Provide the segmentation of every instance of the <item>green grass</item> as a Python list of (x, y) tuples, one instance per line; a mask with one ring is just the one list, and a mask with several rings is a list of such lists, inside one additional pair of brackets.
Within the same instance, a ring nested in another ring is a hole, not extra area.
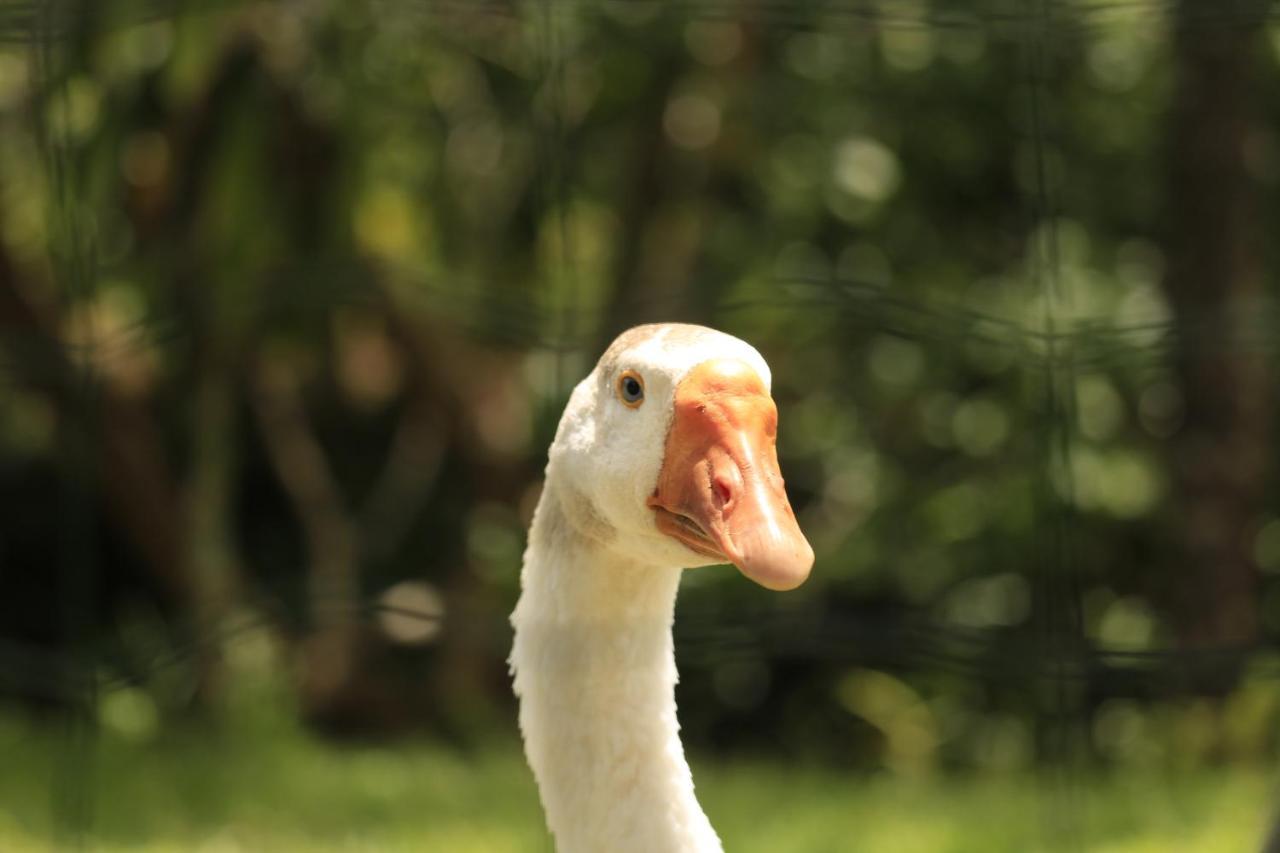
[[(433, 743), (338, 748), (316, 741), (284, 722), (239, 734), (159, 734), (144, 743), (102, 734), (85, 750), (64, 734), (0, 717), (0, 851), (33, 851), (73, 849), (171, 851), (438, 851), (490, 853), (550, 850), (533, 786), (514, 741), (470, 755)], [(923, 853), (1080, 850), (1138, 853), (1246, 851), (1258, 849), (1274, 787), (1268, 772), (1243, 769), (1183, 773), (1129, 772), (1061, 781), (1031, 776), (934, 777), (916, 781), (888, 775), (856, 775), (763, 762), (694, 763), (700, 796), (729, 851)], [(69, 831), (77, 816), (83, 832)]]

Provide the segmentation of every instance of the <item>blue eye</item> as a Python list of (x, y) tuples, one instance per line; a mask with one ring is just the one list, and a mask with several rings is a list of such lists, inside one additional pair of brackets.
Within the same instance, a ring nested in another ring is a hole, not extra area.
[(636, 371), (627, 370), (620, 375), (617, 382), (617, 393), (622, 402), (629, 407), (636, 408), (643, 404), (644, 394), (644, 380)]

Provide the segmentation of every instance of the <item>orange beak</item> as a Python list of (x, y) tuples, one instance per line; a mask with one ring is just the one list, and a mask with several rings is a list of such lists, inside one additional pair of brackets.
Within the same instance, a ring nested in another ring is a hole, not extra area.
[(658, 529), (701, 555), (732, 564), (753, 581), (772, 590), (790, 590), (802, 584), (808, 576), (814, 560), (813, 550), (800, 530), (786, 495), (776, 453), (777, 410), (757, 373), (743, 361), (722, 359), (705, 362), (692, 370), (676, 388), (673, 420), (666, 442), (665, 454), (656, 489), (647, 504), (655, 510)]

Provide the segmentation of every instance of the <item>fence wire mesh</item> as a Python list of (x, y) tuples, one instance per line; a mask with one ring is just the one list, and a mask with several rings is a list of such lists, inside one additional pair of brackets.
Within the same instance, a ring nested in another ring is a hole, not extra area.
[[(0, 531), (0, 697), (60, 710), (69, 728), (49, 794), (66, 845), (93, 846), (96, 817), (89, 777), (104, 697), (186, 673), (176, 706), (199, 705), (246, 637), (283, 637), (315, 717), (348, 722), (325, 686), (330, 676), (365, 697), (373, 669), (400, 654), (381, 634), (390, 616), (440, 629), (389, 681), (432, 679), (431, 702), (456, 689), (498, 704), (523, 520), (560, 407), (610, 336), (637, 321), (685, 319), (716, 325), (755, 343), (774, 364), (787, 482), (819, 553), (815, 590), (781, 604), (699, 577), (683, 592), (675, 629), (688, 710), (687, 732), (707, 744), (759, 743), (764, 712), (780, 709), (868, 752), (843, 688), (870, 672), (891, 673), (920, 701), (959, 710), (927, 761), (970, 771), (1004, 748), (1043, 771), (1043, 845), (1084, 851), (1099, 843), (1082, 790), (1096, 761), (1124, 763), (1144, 737), (1176, 758), (1181, 732), (1137, 736), (1133, 720), (1162, 703), (1210, 715), (1204, 761), (1269, 761), (1277, 748), (1280, 522), (1275, 480), (1277, 340), (1275, 229), (1280, 168), (1276, 8), (1268, 2), (897, 2), (760, 0), (335, 3), (68, 2), (0, 2), (0, 483), (11, 518)], [(1247, 704), (1259, 719), (1238, 738), (1225, 720)], [(427, 602), (388, 594), (406, 579), (430, 591)], [(1107, 735), (1100, 718), (1128, 720), (1125, 735)], [(459, 665), (478, 673), (456, 688)]]

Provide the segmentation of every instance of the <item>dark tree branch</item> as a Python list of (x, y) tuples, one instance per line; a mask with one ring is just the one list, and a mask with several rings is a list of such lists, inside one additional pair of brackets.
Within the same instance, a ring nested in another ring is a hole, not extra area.
[[(177, 516), (178, 496), (167, 460), (160, 451), (159, 430), (143, 402), (122, 393), (106, 377), (95, 375), (101, 415), (102, 467), (101, 475), (108, 511), (143, 558), (143, 565), (166, 593), (179, 602), (190, 602), (192, 595), (183, 557), (185, 551), (184, 528)], [(8, 351), (15, 380), (49, 395), (63, 418), (77, 410), (77, 372), (56, 332), (57, 320), (39, 310), (29, 301), (13, 261), (0, 241), (0, 340)]]
[[(1264, 482), (1270, 461), (1269, 430), (1275, 390), (1265, 356), (1238, 345), (1239, 326), (1231, 319), (1250, 309), (1263, 293), (1263, 264), (1257, 187), (1245, 167), (1244, 148), (1257, 119), (1256, 64), (1262, 23), (1257, 20), (1232, 27), (1197, 27), (1186, 21), (1177, 29), (1175, 57), (1176, 85), (1170, 123), (1168, 267), (1165, 285), (1180, 328), (1193, 331), (1209, 320), (1218, 331), (1210, 336), (1186, 334), (1177, 366), (1185, 398), (1185, 423), (1172, 445), (1176, 516), (1171, 531), (1176, 576), (1160, 580), (1170, 594), (1178, 634), (1186, 644), (1196, 646), (1250, 642), (1258, 631), (1256, 606), (1259, 575), (1250, 547), (1252, 528), (1262, 507)], [(1182, 16), (1193, 15), (1198, 4), (1189, 0), (1180, 7)], [(1208, 689), (1226, 689), (1235, 675), (1223, 673), (1224, 683)]]

